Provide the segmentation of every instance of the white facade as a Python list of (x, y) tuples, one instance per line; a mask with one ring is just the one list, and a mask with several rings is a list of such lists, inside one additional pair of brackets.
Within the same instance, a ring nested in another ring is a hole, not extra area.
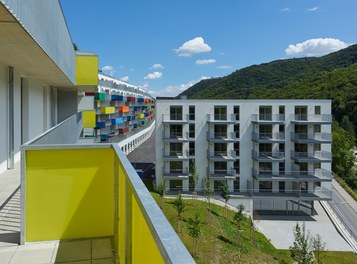
[(156, 125), (156, 183), (164, 182), (168, 190), (192, 191), (193, 186), (190, 182), (190, 160), (194, 159), (200, 177), (195, 191), (204, 191), (204, 178), (209, 175), (212, 189), (218, 192), (222, 183), (226, 182), (232, 193), (254, 198), (254, 209), (286, 209), (294, 204), (286, 201), (297, 201), (299, 209), (301, 201), (307, 201), (311, 206), (313, 200), (329, 199), (331, 194), (331, 102), (327, 100), (182, 100), (160, 99), (156, 101), (157, 106)]

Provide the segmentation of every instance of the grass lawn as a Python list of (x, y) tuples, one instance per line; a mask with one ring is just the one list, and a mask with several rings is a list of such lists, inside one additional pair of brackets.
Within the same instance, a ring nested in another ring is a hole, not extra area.
[[(243, 231), (241, 234), (241, 246), (237, 248), (237, 232), (233, 220), (234, 211), (228, 210), (228, 218), (225, 217), (226, 213), (225, 208), (212, 204), (211, 207), (212, 212), (210, 220), (209, 220), (206, 202), (199, 201), (185, 200), (186, 204), (186, 210), (183, 214), (183, 220), (181, 224), (182, 231), (179, 235), (181, 239), (191, 254), (195, 256), (195, 245), (193, 239), (187, 234), (187, 222), (190, 217), (194, 217), (195, 213), (198, 212), (202, 220), (201, 231), (201, 235), (199, 243), (200, 247), (200, 253), (199, 258), (195, 257), (197, 263), (287, 263), (293, 263), (288, 250), (277, 250), (262, 233), (255, 232), (255, 244), (250, 227), (250, 220), (246, 218), (243, 224)], [(357, 263), (357, 256), (349, 252), (326, 252), (322, 263)], [(163, 208), (164, 213), (177, 233), (177, 213), (172, 203), (174, 199), (164, 199)], [(160, 197), (155, 193), (152, 193), (155, 199), (160, 205)]]

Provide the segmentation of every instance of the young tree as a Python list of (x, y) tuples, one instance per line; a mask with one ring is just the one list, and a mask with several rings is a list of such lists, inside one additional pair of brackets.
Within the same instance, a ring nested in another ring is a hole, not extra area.
[(294, 229), (294, 232), (295, 240), (292, 247), (291, 245), (289, 248), (291, 257), (296, 262), (294, 263), (303, 264), (312, 264), (314, 260), (313, 254), (311, 250), (310, 249), (309, 240), (310, 236), (308, 232), (305, 231), (305, 224), (303, 223), (302, 227), (297, 223)]
[(255, 228), (253, 220), (253, 218), (250, 218), (250, 235), (251, 241), (254, 245), (255, 243)]
[(177, 212), (178, 228), (178, 232), (181, 233), (181, 227), (180, 223), (182, 218), (182, 214), (185, 210), (186, 208), (186, 204), (182, 198), (181, 192), (180, 191), (177, 197), (173, 202), (173, 204), (175, 207)]
[(244, 217), (243, 212), (245, 208), (246, 207), (242, 204), (239, 204), (237, 207), (238, 210), (237, 211), (234, 215), (233, 218), (233, 220), (236, 226), (237, 230), (237, 248), (241, 247), (240, 246), (240, 236), (241, 232), (243, 232), (242, 228)]
[(230, 198), (230, 192), (228, 187), (227, 182), (225, 182), (222, 187), (221, 190), (221, 196), (225, 201), (225, 213), (227, 219), (228, 217), (228, 208), (227, 204)]
[[(194, 187), (192, 195), (193, 195), (193, 199), (196, 201), (196, 200), (197, 192), (195, 191), (197, 183), (198, 183), (199, 175), (199, 171), (198, 173), (197, 167), (195, 163), (195, 159), (194, 158), (190, 164), (190, 173), (193, 181)], [(196, 204), (197, 203), (195, 201), (195, 206)]]
[(160, 183), (158, 186), (157, 184), (156, 191), (159, 195), (160, 197), (160, 208), (163, 209), (163, 199), (165, 192), (165, 187), (164, 183)]
[(204, 193), (208, 203), (208, 218), (209, 224), (211, 221), (211, 198), (213, 194), (213, 192), (211, 188), (210, 179), (209, 175), (207, 175), (204, 180), (205, 184), (205, 189)]
[(321, 264), (322, 263), (322, 259), (324, 254), (324, 252), (326, 249), (326, 243), (322, 241), (322, 239), (320, 235), (318, 233), (316, 236), (311, 239), (311, 244), (312, 250), (313, 250), (316, 257), (317, 264)]
[(195, 251), (196, 257), (199, 257), (199, 240), (201, 233), (201, 222), (202, 224), (201, 218), (200, 218), (198, 213), (196, 213), (194, 218), (189, 218), (188, 221), (187, 230), (188, 228), (188, 234), (194, 239), (195, 243)]

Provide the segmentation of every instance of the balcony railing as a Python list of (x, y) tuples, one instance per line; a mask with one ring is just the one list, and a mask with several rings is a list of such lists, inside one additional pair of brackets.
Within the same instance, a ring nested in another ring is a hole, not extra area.
[(278, 132), (274, 133), (262, 133), (252, 132), (252, 139), (256, 141), (260, 140), (277, 141), (283, 141), (285, 138), (285, 134), (283, 133)]
[(252, 120), (252, 122), (263, 122), (261, 123), (268, 122), (278, 122), (276, 123), (284, 122), (285, 120), (285, 115), (283, 114), (252, 114), (251, 118)]
[(331, 181), (332, 179), (332, 172), (324, 169), (317, 169), (316, 168), (314, 172), (302, 171), (280, 171), (263, 170), (259, 170), (254, 168), (253, 167), (252, 172), (253, 177), (261, 179), (287, 179), (303, 181)]
[(253, 192), (253, 196), (258, 197), (267, 197), (288, 198), (292, 198), (304, 200), (331, 200), (332, 196), (332, 191), (326, 188), (322, 187), (318, 187), (313, 190), (309, 190), (289, 189), (285, 189), (284, 191), (276, 192), (278, 191), (274, 192), (273, 191), (272, 189), (264, 189), (256, 190), (256, 188)]
[(236, 136), (237, 136), (236, 132), (229, 132), (223, 133), (225, 132), (219, 133), (211, 133), (209, 130), (207, 133), (207, 137), (209, 141), (234, 141), (238, 139)]
[(208, 174), (209, 172), (210, 177), (217, 177), (221, 178), (222, 176), (222, 178), (227, 177), (232, 177), (236, 176), (236, 170), (232, 169), (230, 170), (224, 169), (226, 170), (222, 169), (216, 169), (212, 170), (208, 169)]
[(236, 153), (234, 150), (230, 151), (213, 151), (207, 150), (207, 155), (209, 159), (213, 159), (228, 160), (235, 160), (237, 158)]
[(171, 177), (188, 177), (190, 174), (188, 169), (170, 169), (164, 168), (163, 171), (163, 176), (166, 177), (164, 176)]
[(163, 122), (166, 123), (188, 123), (188, 115), (186, 114), (164, 114), (163, 117)]
[(323, 151), (305, 152), (301, 152), (291, 151), (291, 158), (299, 161), (308, 160), (306, 161), (311, 160), (311, 161), (316, 160), (322, 161), (331, 162), (332, 158), (332, 156), (331, 152)]
[(208, 122), (213, 123), (239, 123), (239, 119), (237, 119), (237, 115), (233, 114), (208, 114), (207, 117)]
[(279, 159), (284, 159), (285, 157), (285, 152), (276, 151), (270, 152), (265, 152), (253, 150), (252, 153), (253, 158), (256, 159), (266, 159), (270, 160)]
[(156, 263), (194, 263), (194, 261), (132, 166), (117, 144), (73, 144), (69, 138), (52, 144), (50, 138), (55, 129), (63, 129), (59, 126), (40, 137), (45, 144), (34, 144), (39, 138), (26, 144), (21, 147), (22, 155), (21, 174), (21, 197), (23, 205), (21, 209), (21, 243), (40, 241), (104, 237), (113, 237), (113, 251), (121, 263), (145, 263), (148, 259)]
[(291, 122), (307, 123), (309, 122), (314, 123), (331, 123), (332, 121), (332, 115), (328, 114), (315, 115), (309, 114), (301, 114), (297, 115), (291, 115)]
[(164, 149), (163, 150), (163, 155), (164, 159), (188, 159), (188, 152), (187, 148), (186, 150), (173, 151), (173, 150), (168, 151)]
[(292, 132), (291, 135), (291, 140), (296, 141), (306, 141), (323, 142), (331, 142), (332, 140), (332, 134), (330, 133), (296, 133)]
[(188, 141), (188, 132), (184, 132), (186, 133), (171, 133), (168, 135), (163, 134), (163, 139), (166, 141), (176, 141), (174, 140), (181, 141)]

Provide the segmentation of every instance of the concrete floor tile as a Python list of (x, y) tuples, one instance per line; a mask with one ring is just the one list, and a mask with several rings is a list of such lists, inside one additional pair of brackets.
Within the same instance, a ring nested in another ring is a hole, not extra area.
[(56, 263), (63, 262), (78, 261), (91, 260), (91, 240), (75, 240), (77, 241), (73, 241), (59, 242), (56, 248), (52, 258), (52, 262)]
[(54, 243), (43, 243), (39, 244), (35, 243), (37, 244), (29, 244), (17, 247), (17, 249), (11, 260), (10, 264), (25, 264), (23, 263), (30, 264), (45, 264), (50, 263), (54, 249), (55, 245)]
[(93, 259), (97, 259), (112, 258), (113, 256), (112, 247), (112, 243), (110, 238), (102, 238), (100, 239), (93, 239), (92, 242), (92, 257)]
[(11, 246), (9, 247), (0, 247), (0, 264), (8, 264), (13, 256), (17, 248), (17, 246)]
[(73, 261), (69, 262), (53, 262), (56, 263), (71, 264), (92, 264), (90, 260), (85, 260), (87, 261), (77, 261), (71, 262)]
[(114, 264), (114, 263), (113, 259), (98, 259), (96, 260), (92, 260), (92, 264)]

